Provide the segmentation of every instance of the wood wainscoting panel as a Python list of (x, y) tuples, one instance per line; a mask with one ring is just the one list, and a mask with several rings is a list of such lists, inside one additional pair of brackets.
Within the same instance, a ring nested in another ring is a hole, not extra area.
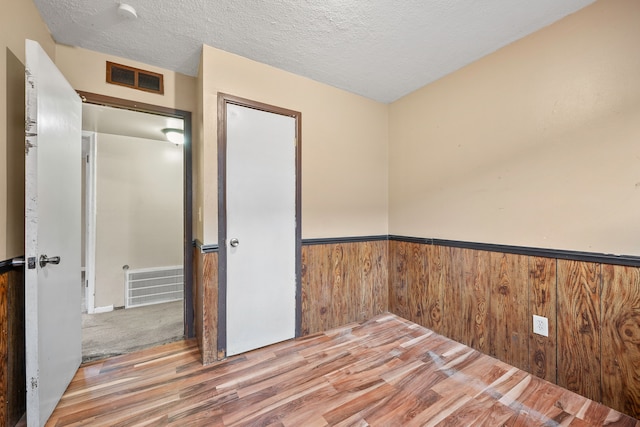
[(344, 296), (344, 300), (346, 309), (343, 313), (344, 324), (353, 321), (363, 315), (364, 311), (362, 304), (363, 299), (366, 299), (367, 294), (371, 295), (371, 290), (366, 290), (361, 286), (351, 284), (361, 283), (361, 279), (366, 266), (360, 256), (360, 243), (347, 244), (350, 246), (352, 245), (356, 247), (349, 247), (344, 253), (343, 263), (344, 267), (344, 278), (343, 282), (347, 291)]
[(448, 251), (446, 247), (431, 245), (426, 245), (426, 260), (428, 273), (427, 275), (428, 279), (427, 286), (423, 294), (424, 302), (428, 315), (424, 316), (425, 323), (423, 326), (427, 327), (438, 333), (443, 333), (443, 318), (444, 290), (447, 284), (446, 277), (446, 268)]
[(407, 307), (408, 311), (408, 320), (424, 326), (426, 324), (425, 317), (426, 312), (425, 305), (428, 304), (427, 293), (428, 274), (426, 254), (426, 246), (418, 243), (408, 243), (407, 250), (408, 261), (406, 272)]
[(464, 272), (464, 268), (462, 253), (463, 250), (455, 247), (442, 247), (444, 280), (443, 299), (443, 312), (450, 320), (442, 324), (442, 334), (458, 342), (463, 342), (463, 323), (461, 320), (464, 316), (463, 310), (462, 289), (462, 280)]
[(462, 343), (489, 355), (489, 319), (488, 315), (491, 301), (491, 290), (489, 278), (490, 270), (490, 253), (485, 251), (479, 251), (468, 249), (460, 249), (463, 268), (462, 277), (462, 288), (461, 292), (462, 300)]
[(490, 257), (491, 266), (490, 271), (491, 293), (489, 346), (491, 355), (499, 359), (529, 372), (529, 309), (528, 280), (529, 270), (528, 265), (529, 257), (522, 255), (491, 252)]
[(347, 299), (349, 296), (344, 282), (345, 276), (345, 268), (349, 268), (345, 259), (345, 245), (341, 244), (333, 245), (329, 253), (330, 257), (329, 279), (328, 286), (331, 304), (329, 306), (329, 312), (330, 316), (326, 318), (329, 322), (325, 328), (331, 329), (333, 324), (338, 325), (342, 324), (343, 319), (347, 317), (346, 311), (348, 310)]
[(601, 264), (587, 262), (564, 260), (558, 260), (558, 288), (557, 292), (558, 320), (558, 345), (557, 359), (558, 369), (558, 384), (570, 390), (596, 401), (601, 401), (601, 375), (600, 304)]
[(26, 384), (25, 361), (25, 323), (24, 274), (22, 270), (14, 269), (0, 273), (0, 425), (15, 426), (26, 411)]
[(374, 291), (373, 287), (374, 283), (370, 281), (371, 275), (372, 263), (377, 256), (373, 254), (372, 247), (365, 242), (343, 243), (342, 260), (342, 264), (339, 270), (342, 270), (342, 284), (343, 294), (335, 297), (344, 308), (339, 313), (335, 313), (335, 318), (339, 323), (331, 326), (331, 328), (352, 322), (362, 321), (371, 317)]
[(203, 279), (204, 273), (203, 269), (204, 259), (204, 255), (198, 247), (194, 246), (193, 261), (193, 283), (194, 317), (194, 324), (195, 338), (201, 353), (203, 349), (204, 331), (203, 319), (204, 317), (204, 283)]
[[(420, 243), (391, 240), (389, 244), (389, 307), (392, 312), (529, 372), (536, 376), (636, 417), (640, 417), (640, 268), (520, 254), (487, 251), (426, 243)], [(548, 318), (549, 337), (533, 334), (532, 318), (534, 314)]]
[[(557, 383), (556, 372), (556, 358), (557, 324), (556, 301), (557, 265), (556, 258), (530, 257), (529, 262), (529, 323), (530, 327), (529, 352), (530, 358), (529, 362), (531, 373), (553, 383)], [(548, 318), (548, 328), (549, 336), (546, 337), (533, 333), (532, 314)]]
[(445, 288), (451, 284), (451, 273), (450, 248), (439, 246), (396, 241), (389, 241), (389, 311), (396, 313), (402, 317), (441, 333), (444, 327), (443, 321), (444, 299)]
[(618, 410), (640, 418), (640, 268), (609, 265), (603, 265), (602, 310), (602, 320), (601, 324), (602, 338), (602, 402)]
[(218, 361), (217, 348), (218, 320), (218, 252), (201, 253), (199, 250), (194, 259), (197, 265), (196, 280), (197, 284), (196, 305), (196, 331), (198, 344), (202, 355), (202, 363), (206, 365)]
[(301, 259), (302, 308), (301, 335), (314, 334), (352, 322), (365, 320), (388, 310), (388, 278), (387, 274), (388, 252), (388, 241), (376, 241), (374, 242), (355, 242), (328, 244), (303, 245)]
[(331, 245), (315, 245), (311, 246), (303, 246), (301, 255), (302, 289), (302, 323), (301, 332), (302, 336), (326, 330), (332, 315), (331, 303), (332, 303), (331, 286), (329, 286), (332, 268), (332, 250)]
[(388, 311), (389, 304), (388, 293), (388, 251), (389, 241), (374, 241), (360, 243), (360, 257), (363, 265), (361, 280), (363, 284), (370, 284), (372, 291), (371, 293), (363, 293), (362, 305), (364, 309), (361, 314), (361, 320), (366, 320), (371, 317)]
[(25, 327), (25, 294), (24, 269), (12, 269), (8, 275), (8, 320), (7, 324), (8, 334), (8, 346), (9, 350), (7, 380), (9, 394), (6, 401), (8, 409), (7, 414), (7, 426), (15, 425), (26, 412), (26, 382)]
[(406, 318), (410, 317), (408, 302), (408, 272), (411, 267), (410, 248), (411, 243), (398, 241), (389, 241), (389, 249), (389, 310), (401, 317)]
[[(301, 321), (301, 328), (300, 332), (302, 336), (308, 335), (310, 333), (304, 328), (308, 327), (308, 322), (312, 315), (316, 314), (316, 312), (311, 312), (311, 307), (318, 302), (311, 301), (307, 291), (310, 285), (309, 264), (311, 261), (308, 257), (310, 252), (302, 249), (301, 254), (301, 266), (300, 270), (301, 274), (301, 296), (300, 301), (302, 313), (309, 312), (309, 316), (305, 317), (303, 314)], [(312, 320), (317, 322), (317, 317)]]

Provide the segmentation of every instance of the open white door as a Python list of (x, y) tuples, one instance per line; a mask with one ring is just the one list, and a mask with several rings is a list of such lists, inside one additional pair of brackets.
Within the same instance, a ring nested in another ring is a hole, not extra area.
[(27, 426), (41, 426), (45, 424), (76, 371), (81, 361), (81, 277), (80, 273), (81, 249), (81, 163), (81, 100), (37, 42), (26, 40), (26, 220), (25, 251), (27, 264), (25, 269), (27, 410)]

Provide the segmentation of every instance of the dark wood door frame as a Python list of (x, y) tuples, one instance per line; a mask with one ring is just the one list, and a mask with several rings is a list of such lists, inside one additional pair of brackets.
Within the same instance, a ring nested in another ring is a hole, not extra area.
[(183, 159), (184, 181), (183, 193), (184, 201), (184, 268), (184, 333), (187, 338), (195, 337), (194, 322), (193, 267), (193, 238), (192, 215), (192, 123), (191, 112), (117, 98), (83, 91), (77, 91), (84, 103), (94, 104), (171, 117), (182, 119), (184, 123), (184, 138)]
[(238, 97), (218, 92), (217, 125), (218, 153), (218, 243), (219, 247), (218, 262), (218, 306), (217, 351), (219, 358), (226, 357), (227, 337), (226, 319), (227, 309), (226, 303), (227, 293), (227, 249), (226, 245), (227, 235), (226, 199), (227, 141), (227, 129), (226, 125), (227, 105), (231, 104), (295, 118), (296, 124), (296, 151), (295, 155), (296, 183), (295, 195), (296, 235), (295, 251), (296, 279), (295, 336), (299, 338), (301, 331), (301, 206), (301, 140), (302, 120), (300, 112), (295, 111)]

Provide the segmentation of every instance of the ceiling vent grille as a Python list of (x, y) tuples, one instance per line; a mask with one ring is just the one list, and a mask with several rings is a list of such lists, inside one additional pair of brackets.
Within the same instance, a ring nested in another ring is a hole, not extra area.
[(107, 83), (115, 84), (154, 93), (160, 94), (164, 94), (163, 75), (161, 74), (132, 67), (107, 61), (106, 66), (106, 79)]

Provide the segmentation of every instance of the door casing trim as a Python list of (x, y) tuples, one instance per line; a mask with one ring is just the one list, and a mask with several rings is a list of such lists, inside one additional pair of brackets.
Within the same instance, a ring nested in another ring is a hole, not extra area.
[(183, 226), (184, 278), (184, 337), (191, 338), (195, 336), (194, 321), (193, 264), (193, 254), (192, 179), (192, 113), (188, 111), (132, 101), (83, 91), (77, 91), (84, 103), (94, 104), (178, 118), (182, 119), (184, 124), (184, 141), (183, 162), (184, 178), (183, 182), (184, 212)]
[[(85, 213), (85, 228), (82, 230), (85, 235), (85, 274), (83, 287), (85, 287), (85, 306), (88, 314), (94, 314), (101, 311), (96, 309), (95, 304), (95, 295), (96, 241), (96, 202), (95, 198), (96, 182), (96, 169), (95, 165), (96, 147), (96, 132), (82, 130), (82, 144), (83, 156), (87, 156), (84, 175), (85, 185), (84, 193), (85, 201), (84, 205)], [(85, 152), (85, 139), (87, 140)]]
[(227, 249), (226, 245), (227, 235), (226, 199), (227, 141), (227, 128), (226, 123), (227, 105), (231, 104), (295, 118), (296, 125), (295, 170), (295, 213), (296, 217), (295, 244), (296, 287), (295, 294), (295, 337), (299, 337), (301, 332), (301, 320), (302, 316), (301, 305), (301, 229), (301, 188), (301, 168), (302, 114), (299, 112), (219, 92), (218, 96), (217, 115), (218, 165), (218, 244), (219, 248), (218, 259), (218, 299), (217, 350), (218, 358), (226, 358), (227, 336), (227, 326), (226, 322), (227, 308), (226, 304), (227, 296)]

